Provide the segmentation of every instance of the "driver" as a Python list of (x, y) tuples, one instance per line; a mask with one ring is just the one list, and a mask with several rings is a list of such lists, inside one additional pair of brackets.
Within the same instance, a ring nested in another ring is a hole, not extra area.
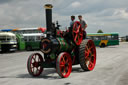
[(70, 27), (72, 27), (75, 21), (75, 16), (73, 14), (71, 17)]

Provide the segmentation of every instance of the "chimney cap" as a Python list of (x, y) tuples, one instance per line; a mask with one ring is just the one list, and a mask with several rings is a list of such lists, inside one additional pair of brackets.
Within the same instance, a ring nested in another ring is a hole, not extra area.
[(46, 4), (45, 3), (44, 8), (48, 9), (52, 9), (53, 8), (52, 4)]

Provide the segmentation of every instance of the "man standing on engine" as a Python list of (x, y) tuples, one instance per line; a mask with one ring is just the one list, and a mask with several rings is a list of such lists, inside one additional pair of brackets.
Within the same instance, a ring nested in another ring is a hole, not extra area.
[(71, 17), (70, 27), (72, 27), (75, 21), (75, 16), (73, 14)]
[(84, 32), (83, 34), (84, 38), (83, 36), (84, 40), (86, 37), (86, 33), (85, 29), (87, 28), (87, 25), (85, 21), (83, 19), (82, 21), (82, 16), (80, 15), (79, 14), (78, 18), (80, 22), (82, 28)]

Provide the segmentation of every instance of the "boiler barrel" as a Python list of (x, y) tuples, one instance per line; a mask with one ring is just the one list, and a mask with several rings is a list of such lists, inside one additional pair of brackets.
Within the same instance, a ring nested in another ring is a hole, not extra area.
[(46, 38), (42, 39), (41, 44), (41, 51), (46, 54), (52, 53), (55, 52), (53, 53), (62, 52), (66, 51), (67, 52), (72, 50), (74, 46), (75, 45), (71, 42), (67, 42), (64, 38), (58, 37), (60, 38)]

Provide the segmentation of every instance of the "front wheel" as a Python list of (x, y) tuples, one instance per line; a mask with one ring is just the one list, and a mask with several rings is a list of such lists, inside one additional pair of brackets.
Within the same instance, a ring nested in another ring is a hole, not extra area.
[(43, 61), (43, 60), (42, 56), (38, 53), (34, 53), (30, 55), (27, 62), (27, 68), (30, 75), (34, 76), (38, 76), (42, 73), (43, 69), (43, 66), (42, 68), (41, 64)]
[(62, 54), (61, 52), (57, 58), (56, 65), (56, 69), (59, 75), (63, 78), (65, 78), (69, 76), (72, 70), (72, 62), (70, 54), (66, 52), (63, 52)]

